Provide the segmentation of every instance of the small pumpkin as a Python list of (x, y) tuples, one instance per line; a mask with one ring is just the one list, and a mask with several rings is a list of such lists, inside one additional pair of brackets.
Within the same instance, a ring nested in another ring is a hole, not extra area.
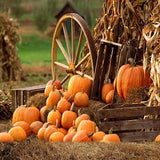
[(44, 113), (48, 107), (47, 106), (43, 106), (40, 110), (40, 117), (42, 122), (45, 122), (44, 115)]
[(90, 96), (90, 93), (92, 81), (88, 78), (83, 76), (85, 75), (84, 74), (82, 75), (73, 75), (70, 79), (68, 85), (68, 92), (74, 97), (77, 92), (81, 92), (82, 90), (83, 89), (85, 93), (89, 94), (87, 95)]
[(92, 137), (92, 141), (97, 142), (99, 142), (104, 139), (103, 138), (105, 135), (106, 134), (102, 131), (97, 131), (99, 132), (95, 132)]
[(47, 117), (47, 122), (52, 122), (52, 124), (56, 126), (56, 120), (58, 120), (58, 127), (60, 127), (61, 121), (61, 113), (57, 110), (55, 108), (51, 111), (50, 111)]
[(159, 142), (160, 140), (160, 135), (157, 135), (155, 139), (155, 142)]
[(65, 135), (63, 139), (63, 142), (72, 142), (72, 138), (75, 136), (76, 132), (77, 131), (72, 131), (74, 132), (71, 132)]
[(111, 92), (110, 90), (106, 96), (106, 103), (108, 104), (112, 103), (112, 101), (114, 94), (114, 90), (111, 90)]
[(13, 138), (9, 133), (5, 132), (1, 132), (0, 135), (0, 142), (13, 142), (14, 139)]
[(75, 127), (78, 128), (79, 124), (82, 120), (90, 120), (90, 118), (88, 114), (82, 114), (78, 116), (75, 121)]
[(8, 133), (12, 136), (15, 141), (22, 141), (26, 140), (27, 136), (26, 133), (22, 127), (18, 126), (11, 128)]
[(19, 126), (22, 127), (25, 131), (27, 136), (31, 135), (31, 131), (32, 133), (30, 126), (27, 122), (23, 121), (19, 121), (13, 124), (14, 128), (15, 126)]
[(81, 92), (77, 92), (75, 95), (74, 100), (74, 104), (78, 107), (87, 107), (89, 103), (89, 98), (87, 92), (86, 94), (82, 88), (82, 91)]
[(64, 98), (61, 98), (57, 105), (57, 110), (62, 114), (64, 111), (69, 110), (70, 110), (71, 105), (70, 101), (72, 98), (72, 96), (68, 98), (70, 99), (66, 100), (66, 98), (62, 97)]
[(46, 128), (50, 125), (52, 125), (50, 122), (48, 123), (43, 124), (43, 125), (39, 130), (37, 134), (38, 139), (43, 140), (44, 140), (44, 135)]
[(14, 111), (12, 119), (12, 124), (13, 124), (19, 121), (24, 121), (28, 123), (30, 125), (32, 122), (40, 120), (40, 114), (39, 110), (35, 107), (31, 106), (33, 107), (27, 107), (23, 105), (19, 107)]
[(30, 127), (32, 131), (33, 134), (37, 135), (37, 134), (39, 130), (43, 125), (44, 124), (40, 121), (35, 121), (31, 123)]
[(44, 132), (44, 139), (45, 141), (49, 141), (49, 138), (51, 134), (57, 131), (57, 129), (55, 125), (51, 125), (47, 127)]
[(47, 96), (48, 97), (54, 86), (54, 88), (60, 90), (62, 88), (61, 83), (59, 80), (49, 80), (46, 85), (44, 93), (46, 97)]
[(67, 111), (63, 112), (61, 120), (61, 124), (63, 127), (64, 128), (68, 129), (73, 126), (73, 123), (77, 117), (77, 114), (76, 113), (72, 111), (74, 104), (73, 102), (71, 108), (69, 111)]
[(106, 96), (110, 91), (114, 89), (113, 84), (109, 83), (106, 83), (102, 86), (101, 97), (104, 102), (106, 102)]
[(49, 138), (49, 141), (52, 142), (63, 142), (64, 134), (61, 132), (55, 132), (51, 134)]
[(61, 96), (58, 90), (53, 88), (54, 89), (50, 92), (49, 96), (46, 101), (46, 106), (49, 107), (56, 106), (58, 102), (61, 98)]
[(78, 132), (82, 130), (86, 130), (88, 134), (93, 133), (97, 132), (96, 131), (96, 123), (94, 121), (88, 120), (82, 120), (79, 124), (77, 129), (77, 133)]
[(119, 138), (118, 134), (111, 133), (113, 134), (107, 134), (103, 137), (102, 142), (120, 142), (120, 136)]
[(78, 132), (73, 136), (72, 141), (73, 142), (91, 142), (91, 137), (93, 134), (94, 133), (88, 134), (89, 133), (85, 130), (82, 130)]

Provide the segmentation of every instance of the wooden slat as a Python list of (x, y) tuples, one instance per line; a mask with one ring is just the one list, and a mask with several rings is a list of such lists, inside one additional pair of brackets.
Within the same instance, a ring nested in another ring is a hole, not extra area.
[(155, 128), (153, 129), (160, 128), (160, 119), (151, 119), (143, 120), (145, 119), (138, 120), (138, 119), (136, 120), (129, 120), (117, 121), (105, 122), (101, 122), (98, 127), (100, 128), (98, 129), (105, 131), (103, 132), (107, 132), (112, 128), (114, 132), (125, 131), (130, 131), (137, 130), (148, 129)]
[(98, 52), (98, 55), (96, 63), (95, 74), (92, 86), (91, 97), (91, 98), (96, 99), (94, 98), (99, 99), (98, 94), (99, 88), (98, 88), (100, 80), (100, 76), (98, 76), (102, 74), (100, 74), (101, 72), (101, 67), (103, 58), (104, 44), (101, 43), (100, 46), (100, 48)]
[(122, 142), (131, 142), (146, 141), (154, 141), (156, 137), (156, 136), (160, 134), (160, 131), (153, 131), (149, 132), (133, 132), (119, 133), (118, 134)]
[(120, 118), (135, 117), (140, 117), (146, 115), (160, 115), (160, 107), (146, 107), (138, 106), (136, 107), (129, 107), (117, 108), (111, 109), (99, 110), (98, 113), (97, 113), (101, 120), (102, 117), (103, 118)]

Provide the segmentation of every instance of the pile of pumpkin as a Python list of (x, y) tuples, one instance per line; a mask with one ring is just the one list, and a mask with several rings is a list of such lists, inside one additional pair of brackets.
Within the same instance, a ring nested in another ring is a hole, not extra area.
[[(81, 108), (82, 107), (87, 107), (89, 103), (89, 97), (91, 85), (91, 80), (85, 77), (79, 75), (75, 75), (71, 77), (68, 86), (68, 90), (63, 90), (59, 80), (50, 80), (47, 84), (44, 93), (46, 97), (47, 95), (46, 105), (39, 110), (37, 107), (33, 106), (27, 107), (24, 105), (20, 106), (15, 110), (13, 114), (12, 121), (13, 126), (8, 132), (4, 132), (0, 133), (0, 142), (22, 141), (26, 139), (32, 133), (37, 135), (38, 139), (47, 141), (58, 142), (89, 142), (93, 141), (112, 142), (120, 142), (120, 137), (116, 134), (107, 134), (102, 131), (99, 131), (97, 126), (95, 122), (90, 119), (89, 115), (85, 114), (78, 115), (77, 113), (72, 110), (74, 106)], [(47, 122), (44, 121), (44, 114), (45, 110), (50, 107), (54, 108), (47, 114)], [(77, 83), (80, 83), (79, 88)]]
[[(37, 107), (33, 106), (28, 107), (24, 106), (20, 106), (14, 111), (12, 121), (13, 126), (8, 133), (4, 132), (0, 134), (0, 142), (18, 140), (22, 141), (26, 139), (31, 133), (36, 134), (39, 139), (42, 140), (56, 142), (89, 142), (93, 141), (106, 142), (120, 142), (120, 139), (118, 135), (113, 133), (107, 134), (102, 131), (99, 131), (97, 126), (95, 122), (90, 119), (89, 115), (85, 114), (79, 115), (72, 110), (75, 104), (76, 107), (87, 107), (89, 102), (89, 98), (92, 81), (84, 76), (77, 75), (73, 75), (70, 79), (68, 86), (68, 90), (63, 90), (59, 80), (50, 80), (46, 85), (45, 91), (44, 93), (47, 98), (46, 105), (39, 110)], [(114, 91), (114, 87), (116, 86), (118, 95), (122, 98), (126, 99), (127, 97), (128, 90), (132, 88), (145, 86), (150, 84), (150, 77), (148, 73), (144, 73), (142, 66), (134, 66), (127, 64), (122, 66), (119, 70), (118, 74), (113, 84), (104, 84), (102, 91), (102, 100), (110, 103), (107, 98), (108, 93), (112, 99)], [(44, 117), (44, 113), (49, 107), (53, 107), (51, 111), (47, 114), (47, 122), (45, 122)]]

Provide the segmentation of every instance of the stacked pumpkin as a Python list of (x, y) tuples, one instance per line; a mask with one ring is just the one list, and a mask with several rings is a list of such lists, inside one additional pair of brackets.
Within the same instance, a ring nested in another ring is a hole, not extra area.
[(128, 95), (129, 91), (130, 90), (134, 88), (144, 87), (146, 86), (150, 86), (152, 82), (150, 75), (148, 71), (144, 72), (143, 67), (143, 66), (136, 65), (133, 59), (131, 58), (128, 59), (129, 63), (129, 64), (122, 65), (119, 70), (117, 76), (114, 81), (113, 84), (109, 83), (105, 83), (102, 88), (101, 95), (102, 100), (107, 103), (111, 103), (114, 95), (114, 90), (116, 89), (118, 94), (122, 99), (126, 100)]

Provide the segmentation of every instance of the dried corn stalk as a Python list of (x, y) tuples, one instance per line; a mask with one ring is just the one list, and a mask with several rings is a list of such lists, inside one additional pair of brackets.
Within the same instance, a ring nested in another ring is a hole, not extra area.
[(153, 81), (153, 86), (150, 87), (149, 95), (150, 95), (149, 101), (148, 105), (150, 106), (152, 105), (156, 106), (160, 106), (160, 0), (155, 7), (152, 12), (152, 16), (150, 19), (150, 23), (145, 26), (143, 30), (143, 35), (146, 41), (146, 49), (144, 59), (143, 58), (144, 69), (149, 68), (150, 68), (150, 76)]
[(99, 49), (100, 41), (103, 38), (107, 40), (109, 40), (120, 43), (125, 43), (133, 39), (135, 39), (139, 42), (137, 43), (140, 49), (141, 48), (143, 47), (143, 41), (142, 30), (144, 26), (148, 23), (148, 19), (151, 17), (153, 8), (157, 5), (157, 0), (108, 0), (104, 0), (103, 3), (103, 13), (99, 19), (97, 20), (97, 24), (94, 29), (93, 32), (93, 36), (94, 40), (97, 50)]
[(22, 70), (21, 63), (17, 54), (17, 51), (16, 44), (20, 39), (18, 32), (18, 25), (16, 21), (9, 16), (9, 14), (5, 14), (0, 12), (0, 81), (19, 80), (21, 80), (22, 76)]

